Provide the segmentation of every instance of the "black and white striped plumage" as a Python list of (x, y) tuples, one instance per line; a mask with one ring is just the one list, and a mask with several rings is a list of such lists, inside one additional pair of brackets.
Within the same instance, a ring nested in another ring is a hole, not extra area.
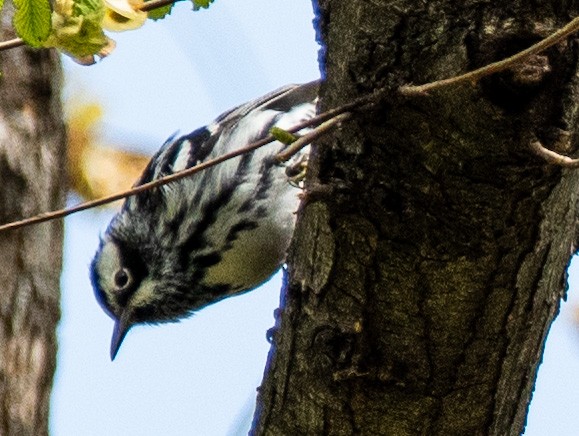
[[(91, 265), (91, 278), (98, 302), (115, 321), (110, 357), (115, 356), (127, 331), (135, 324), (174, 321), (221, 299), (253, 289), (268, 279), (282, 265), (292, 235), (300, 190), (289, 183), (285, 165), (281, 165), (273, 158), (284, 146), (276, 142), (195, 175), (127, 199), (122, 208), (109, 225)], [(175, 140), (170, 139), (150, 161), (137, 185), (159, 178), (237, 149), (265, 136), (273, 126), (288, 128), (315, 115), (318, 82), (302, 85), (290, 85), (225, 113), (209, 125)], [(303, 159), (307, 150), (294, 157), (294, 161)]]

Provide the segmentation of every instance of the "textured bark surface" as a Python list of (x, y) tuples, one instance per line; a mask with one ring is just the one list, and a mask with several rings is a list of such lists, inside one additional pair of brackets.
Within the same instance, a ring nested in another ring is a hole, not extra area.
[[(566, 267), (575, 249), (579, 172), (547, 165), (529, 150), (529, 142), (538, 137), (547, 148), (574, 153), (564, 140), (577, 137), (577, 44), (573, 38), (513, 70), (473, 84), (450, 88), (417, 98), (394, 97), (372, 113), (362, 113), (338, 132), (321, 140), (309, 174), (310, 188), (332, 195), (313, 194), (300, 213), (291, 255), (288, 282), (258, 404), (253, 433), (270, 435), (319, 434), (418, 435), (516, 435), (522, 431), (547, 333), (566, 290)], [(424, 2), (401, 0), (396, 2), (319, 0), (320, 39), (327, 46), (321, 57), (327, 78), (322, 90), (321, 109), (334, 107), (382, 86), (393, 89), (404, 83), (423, 83), (456, 75), (514, 53), (556, 29), (578, 13), (576, 2), (470, 1), (439, 0)]]
[[(61, 267), (63, 233), (61, 220), (0, 234), (0, 372), (0, 434), (4, 436), (15, 435), (48, 435), (49, 398), (56, 359), (56, 327), (59, 317), (59, 282)], [(3, 223), (63, 206), (65, 181), (64, 166), (64, 134), (59, 93), (61, 78), (58, 56), (53, 51), (32, 51), (20, 48), (0, 53), (0, 222)], [(1, 40), (15, 37), (10, 31), (11, 4), (5, 4), (2, 17)]]

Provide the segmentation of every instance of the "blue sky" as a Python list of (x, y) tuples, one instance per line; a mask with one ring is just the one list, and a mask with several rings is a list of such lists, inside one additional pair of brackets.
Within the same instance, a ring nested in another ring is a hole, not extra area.
[[(269, 346), (265, 338), (266, 331), (273, 325), (273, 311), (279, 303), (280, 276), (256, 291), (215, 305), (178, 324), (136, 328), (131, 331), (114, 363), (108, 359), (112, 322), (96, 304), (88, 278), (88, 265), (112, 212), (101, 210), (74, 215), (66, 220), (65, 262), (62, 282), (62, 319), (59, 329), (59, 359), (52, 402), (51, 429), (54, 436), (202, 435), (206, 436), (246, 434), (246, 429), (241, 423), (251, 414), (256, 388), (260, 383)], [(117, 50), (109, 57), (93, 67), (82, 67), (65, 60), (68, 84), (64, 95), (82, 95), (102, 103), (105, 109), (103, 132), (105, 138), (152, 154), (175, 131), (188, 132), (210, 121), (222, 111), (288, 83), (305, 82), (319, 77), (312, 7), (308, 0), (217, 0), (210, 9), (192, 13), (187, 3), (178, 4), (171, 16), (160, 22), (148, 23), (141, 30), (112, 35), (117, 40)], [(569, 307), (579, 305), (574, 278), (578, 273), (572, 273), (570, 299), (552, 330), (532, 407), (527, 435), (577, 435), (579, 418), (565, 413), (579, 404), (579, 331), (573, 325)]]

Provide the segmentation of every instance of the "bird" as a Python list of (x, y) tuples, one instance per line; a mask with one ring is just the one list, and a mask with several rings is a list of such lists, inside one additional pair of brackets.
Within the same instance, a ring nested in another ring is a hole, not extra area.
[[(292, 181), (297, 169), (307, 164), (309, 146), (299, 152), (285, 165), (275, 157), (286, 146), (279, 141), (275, 142), (210, 168), (202, 172), (127, 198), (100, 238), (99, 245), (89, 268), (92, 285), (98, 303), (114, 322), (110, 351), (111, 361), (115, 358), (127, 333), (135, 325), (175, 322), (213, 303), (254, 289), (266, 281), (283, 265), (293, 232), (302, 189)], [(318, 96), (319, 80), (299, 85), (288, 85), (223, 113), (211, 123), (183, 136), (169, 138), (151, 159), (135, 185), (141, 185), (185, 169), (240, 148), (267, 135), (271, 128), (288, 129), (315, 116)]]

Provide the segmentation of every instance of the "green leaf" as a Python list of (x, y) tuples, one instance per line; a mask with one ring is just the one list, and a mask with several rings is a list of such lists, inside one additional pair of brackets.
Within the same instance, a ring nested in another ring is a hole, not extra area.
[(103, 3), (99, 0), (74, 0), (74, 2), (68, 3), (62, 2), (60, 6), (56, 7), (52, 17), (53, 25), (53, 30), (43, 46), (57, 48), (76, 58), (81, 58), (97, 54), (111, 42), (106, 37), (102, 29), (101, 24), (104, 13), (104, 8)]
[(26, 44), (34, 47), (38, 47), (42, 46), (42, 42), (46, 40), (50, 33), (51, 29), (51, 9), (49, 0), (14, 0), (15, 11), (13, 19), (13, 24), (17, 34), (23, 39)]
[(207, 9), (214, 0), (192, 0), (193, 4), (193, 10), (198, 10), (202, 8)]
[(163, 19), (164, 18), (171, 13), (174, 4), (173, 3), (159, 8), (154, 9), (148, 12), (148, 18), (155, 20)]
[(98, 0), (75, 0), (73, 4), (72, 12), (72, 16), (88, 16), (96, 13), (96, 17), (102, 17), (104, 13), (104, 9), (102, 1)]
[(93, 22), (81, 19), (84, 17), (75, 17), (68, 20), (66, 24), (58, 31), (50, 35), (45, 46), (58, 48), (76, 58), (81, 58), (99, 53), (107, 44), (108, 40), (104, 34), (101, 27)]
[(270, 134), (278, 141), (286, 145), (290, 145), (298, 139), (298, 137), (291, 133), (285, 130), (278, 127), (272, 127), (270, 130)]

